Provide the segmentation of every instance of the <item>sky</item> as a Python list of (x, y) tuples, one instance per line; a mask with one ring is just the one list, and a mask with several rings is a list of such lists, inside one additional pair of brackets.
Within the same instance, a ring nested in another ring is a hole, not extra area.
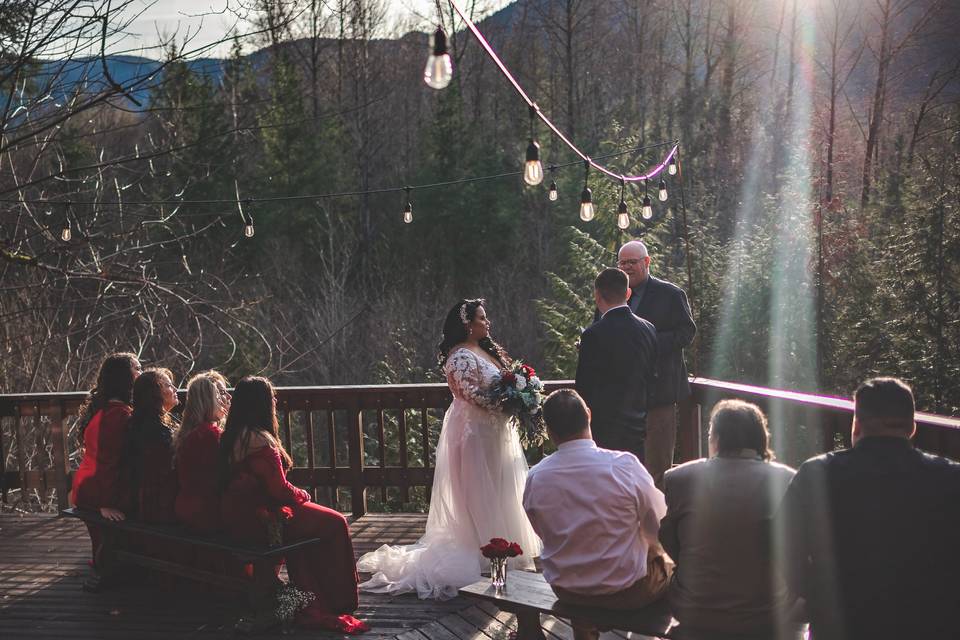
[[(189, 46), (191, 50), (222, 39), (237, 21), (237, 17), (225, 10), (228, 0), (135, 0), (130, 10), (142, 10), (141, 16), (130, 25), (128, 32), (142, 47), (151, 47), (157, 44), (161, 35), (177, 33), (180, 41), (189, 28), (190, 35), (196, 35)], [(385, 0), (387, 7), (387, 19), (391, 27), (402, 33), (414, 28), (425, 29), (426, 25), (434, 20), (436, 0)], [(231, 43), (224, 43), (203, 54), (207, 57), (224, 57), (228, 55)], [(481, 16), (490, 13), (508, 4), (512, 0), (486, 0), (487, 10)], [(155, 50), (145, 49), (143, 55), (153, 58), (163, 57)], [(123, 48), (131, 48), (129, 39)], [(236, 6), (236, 0), (229, 0), (232, 6)], [(462, 8), (469, 0), (459, 3)]]

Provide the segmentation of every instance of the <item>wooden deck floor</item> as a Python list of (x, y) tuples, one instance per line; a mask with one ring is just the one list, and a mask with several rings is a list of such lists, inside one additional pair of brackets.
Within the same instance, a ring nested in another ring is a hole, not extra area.
[[(0, 514), (0, 638), (7, 640), (23, 638), (91, 639), (166, 638), (233, 638), (233, 624), (241, 611), (236, 596), (212, 594), (205, 587), (185, 585), (175, 590), (144, 585), (98, 594), (84, 593), (80, 587), (89, 554), (89, 540), (82, 522), (43, 515)], [(356, 615), (371, 625), (371, 632), (357, 637), (367, 640), (504, 640), (516, 628), (515, 618), (489, 605), (459, 598), (445, 602), (421, 601), (412, 594), (391, 597), (361, 593), (361, 606)], [(418, 514), (368, 514), (350, 525), (358, 555), (385, 543), (401, 544), (415, 542), (423, 532), (426, 516)], [(546, 616), (542, 622), (550, 640), (572, 640), (572, 631), (566, 623)], [(288, 637), (346, 638), (337, 634), (300, 631)], [(623, 640), (632, 634), (604, 633), (601, 640)]]

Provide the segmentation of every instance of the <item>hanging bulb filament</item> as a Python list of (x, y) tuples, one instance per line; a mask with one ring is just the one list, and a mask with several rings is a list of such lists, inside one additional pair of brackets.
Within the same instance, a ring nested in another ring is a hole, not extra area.
[(677, 175), (677, 167), (675, 157), (671, 157), (668, 164), (668, 171), (669, 175)]
[(550, 185), (549, 190), (548, 197), (551, 202), (554, 202), (558, 200), (558, 188), (556, 182), (552, 181)]
[(663, 202), (667, 201), (668, 197), (667, 187), (665, 182), (662, 178), (659, 183), (658, 192), (658, 197), (659, 201)]

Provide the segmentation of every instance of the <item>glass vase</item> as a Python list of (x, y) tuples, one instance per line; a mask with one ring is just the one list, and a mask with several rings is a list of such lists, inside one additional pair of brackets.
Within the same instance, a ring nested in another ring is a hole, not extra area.
[(507, 575), (507, 558), (491, 558), (491, 569), (490, 571), (491, 583), (495, 590), (502, 591), (506, 589)]

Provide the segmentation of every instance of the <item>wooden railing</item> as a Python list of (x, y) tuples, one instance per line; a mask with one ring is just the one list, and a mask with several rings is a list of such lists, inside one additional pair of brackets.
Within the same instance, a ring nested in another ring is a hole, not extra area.
[[(290, 481), (310, 490), (315, 500), (360, 515), (372, 509), (421, 509), (429, 500), (436, 442), (450, 395), (444, 384), (307, 387), (278, 388), (282, 440), (295, 459)], [(0, 497), (6, 503), (12, 490), (19, 489), (17, 500), (29, 495), (50, 507), (65, 508), (71, 470), (76, 465), (76, 413), (85, 393), (0, 394)], [(779, 459), (795, 465), (808, 456), (848, 445), (852, 405), (849, 400), (694, 378), (692, 399), (680, 405), (677, 462), (695, 459), (705, 453), (704, 422), (713, 404), (721, 398), (737, 397), (760, 404), (768, 414)], [(960, 419), (918, 412), (916, 445), (925, 450), (960, 460)], [(548, 390), (571, 386), (571, 381), (547, 382)], [(531, 462), (537, 461), (543, 450), (527, 452)]]

